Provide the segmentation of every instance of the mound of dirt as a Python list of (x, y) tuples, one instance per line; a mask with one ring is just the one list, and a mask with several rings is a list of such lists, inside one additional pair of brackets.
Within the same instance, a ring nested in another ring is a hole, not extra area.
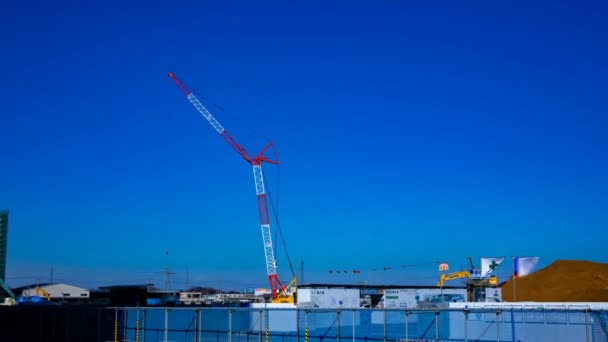
[[(554, 302), (608, 302), (608, 264), (587, 261), (569, 260), (558, 260), (547, 267), (529, 275), (515, 279), (515, 301)], [(513, 301), (513, 279), (512, 277), (501, 286), (503, 301)]]

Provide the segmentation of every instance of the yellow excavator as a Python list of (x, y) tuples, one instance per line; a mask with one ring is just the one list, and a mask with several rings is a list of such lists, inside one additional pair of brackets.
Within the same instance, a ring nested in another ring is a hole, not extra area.
[(471, 257), (469, 257), (471, 268), (469, 271), (461, 271), (444, 274), (442, 274), (437, 284), (438, 287), (442, 288), (445, 282), (449, 280), (467, 278), (466, 285), (468, 301), (479, 301), (478, 297), (482, 294), (485, 288), (498, 286), (498, 278), (494, 275), (483, 277), (481, 274), (481, 270), (474, 267)]
[(37, 285), (35, 290), (36, 296), (40, 296), (41, 294), (45, 297), (47, 301), (50, 301), (51, 297), (50, 293), (47, 291), (38, 286)]
[(444, 283), (447, 281), (455, 279), (465, 278), (469, 279), (470, 277), (470, 272), (466, 271), (461, 271), (457, 272), (454, 272), (446, 274), (441, 274), (441, 276), (437, 284), (438, 287), (443, 287)]
[(443, 287), (445, 282), (450, 280), (464, 278), (468, 279), (468, 282), (474, 283), (478, 285), (489, 285), (493, 286), (498, 284), (498, 278), (493, 275), (487, 278), (481, 278), (477, 279), (471, 277), (471, 272), (467, 271), (460, 271), (458, 272), (454, 272), (446, 274), (442, 274), (437, 284), (438, 287)]

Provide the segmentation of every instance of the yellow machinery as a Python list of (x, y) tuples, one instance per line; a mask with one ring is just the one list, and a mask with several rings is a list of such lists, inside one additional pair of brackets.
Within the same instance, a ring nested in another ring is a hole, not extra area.
[(437, 286), (442, 288), (445, 282), (446, 281), (452, 280), (454, 279), (465, 278), (469, 279), (470, 277), (470, 272), (466, 271), (461, 271), (459, 272), (454, 272), (446, 274), (441, 274), (440, 280), (438, 281)]
[[(295, 276), (290, 283), (279, 293), (277, 297), (272, 299), (271, 302), (274, 303), (287, 303), (294, 304), (295, 302), (295, 297), (297, 289), (297, 282)], [(293, 291), (290, 293), (288, 293), (288, 290), (293, 287)]]
[(498, 279), (495, 275), (487, 276), (482, 276), (480, 269), (475, 268), (470, 257), (468, 257), (472, 268), (468, 271), (463, 271), (448, 273), (447, 274), (443, 273), (440, 278), (437, 284), (438, 287), (443, 287), (444, 283), (449, 280), (465, 278), (466, 280), (466, 285), (468, 301), (479, 301), (485, 292), (485, 288), (498, 286)]
[(46, 291), (38, 286), (37, 285), (35, 290), (36, 292), (36, 296), (40, 296), (41, 293), (44, 297), (45, 297), (47, 301), (50, 301), (51, 297), (50, 293)]
[(446, 281), (462, 278), (468, 278), (468, 283), (472, 283), (473, 285), (482, 286), (489, 286), (487, 285), (493, 286), (498, 284), (498, 278), (493, 275), (487, 278), (481, 278), (477, 279), (471, 278), (471, 275), (469, 271), (462, 271), (458, 272), (454, 272), (446, 274), (441, 274), (440, 279), (437, 284), (438, 287), (442, 287)]

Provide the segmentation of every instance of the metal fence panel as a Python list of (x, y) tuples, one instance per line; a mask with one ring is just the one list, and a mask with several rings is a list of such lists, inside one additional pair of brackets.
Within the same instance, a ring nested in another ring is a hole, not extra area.
[(238, 308), (115, 308), (117, 338), (122, 341), (265, 342), (309, 342), (350, 341), (354, 342), (395, 341), (401, 342), (436, 341), (534, 341), (538, 340), (565, 341), (600, 341), (608, 335), (608, 314), (604, 311), (597, 311), (560, 309), (554, 310), (524, 309), (460, 309), (417, 310), (413, 309), (305, 309)]

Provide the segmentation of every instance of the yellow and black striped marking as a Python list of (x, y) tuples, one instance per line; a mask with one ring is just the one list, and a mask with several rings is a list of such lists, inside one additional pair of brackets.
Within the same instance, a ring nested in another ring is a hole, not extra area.
[(116, 312), (114, 326), (114, 342), (118, 342), (118, 321), (117, 316), (118, 318), (117, 312), (116, 310)]
[(136, 327), (135, 342), (139, 342), (140, 323), (140, 321), (138, 320), (136, 320)]

